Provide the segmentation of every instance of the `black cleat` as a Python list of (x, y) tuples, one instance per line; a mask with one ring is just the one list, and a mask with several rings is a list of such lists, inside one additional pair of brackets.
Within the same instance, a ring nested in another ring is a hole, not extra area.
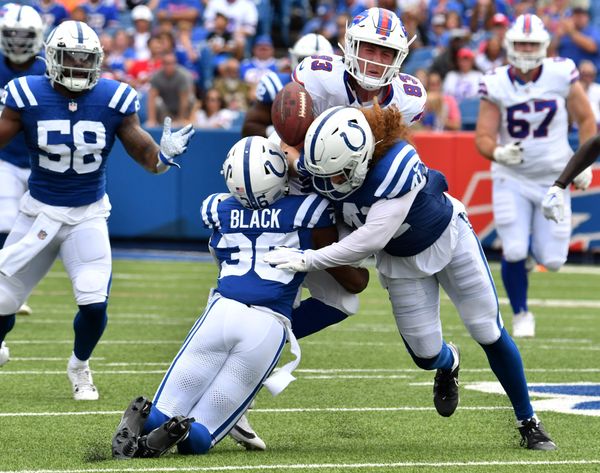
[(137, 452), (135, 456), (144, 458), (159, 457), (168, 451), (178, 443), (187, 437), (195, 418), (187, 418), (183, 416), (175, 416), (170, 419), (159, 427), (139, 439)]
[(548, 451), (557, 449), (557, 445), (553, 442), (545, 431), (541, 422), (535, 416), (525, 421), (521, 421), (521, 425), (518, 429), (522, 437), (520, 445), (528, 449), (537, 450), (543, 450)]
[(140, 396), (132, 401), (124, 413), (120, 423), (112, 440), (112, 457), (118, 459), (129, 459), (134, 456), (138, 448), (138, 440), (146, 420), (150, 412), (152, 404), (148, 399)]
[[(458, 379), (459, 369), (459, 365), (453, 370), (446, 370), (438, 369), (435, 376), (433, 390), (434, 400), (434, 404), (437, 411), (441, 416), (448, 417), (454, 413), (459, 403), (459, 384)], [(460, 353), (458, 348), (452, 343), (447, 344), (450, 345), (460, 361)]]

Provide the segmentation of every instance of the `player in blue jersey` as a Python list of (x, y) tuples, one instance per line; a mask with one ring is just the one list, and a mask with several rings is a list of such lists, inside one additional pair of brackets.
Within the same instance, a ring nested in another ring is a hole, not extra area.
[[(262, 77), (257, 86), (256, 91), (256, 99), (251, 108), (247, 111), (242, 129), (242, 136), (247, 136), (256, 135), (268, 137), (273, 133), (274, 129), (272, 125), (271, 112), (271, 107), (277, 94), (285, 85), (291, 81), (291, 74), (274, 72), (270, 71)], [(291, 62), (292, 70), (306, 57), (317, 55), (324, 55), (329, 56), (333, 55), (333, 48), (327, 39), (320, 34), (310, 33), (299, 38), (289, 52)]]
[[(45, 71), (45, 65), (44, 61), (36, 57), (41, 51), (43, 44), (43, 35), (44, 27), (41, 17), (33, 7), (9, 3), (2, 7), (2, 15), (0, 19), (0, 92), (4, 94), (4, 88), (10, 80), (27, 75), (43, 75)], [(0, 150), (0, 248), (2, 247), (17, 217), (20, 199), (28, 188), (27, 182), (30, 173), (29, 156), (23, 134), (19, 133), (5, 148)], [(25, 303), (19, 308), (17, 314), (31, 315), (31, 308)]]
[(107, 321), (107, 305), (111, 275), (111, 253), (106, 220), (110, 212), (110, 203), (105, 189), (107, 159), (116, 137), (120, 139), (129, 155), (150, 172), (163, 173), (172, 166), (174, 157), (184, 152), (193, 131), (191, 125), (171, 134), (170, 119), (166, 119), (160, 145), (156, 144), (150, 135), (142, 129), (136, 112), (139, 107), (136, 91), (125, 83), (99, 78), (103, 52), (97, 34), (84, 23), (67, 20), (50, 33), (45, 48), (47, 67), (46, 76), (26, 76), (11, 80), (6, 87), (3, 102), (5, 107), (0, 116), (0, 147), (5, 146), (23, 130), (30, 156), (31, 170), (28, 190), (21, 199), (19, 214), (0, 253), (0, 365), (8, 362), (9, 354), (4, 339), (15, 323), (15, 312), (50, 268), (59, 254), (72, 283), (74, 295), (79, 308), (74, 321), (75, 340), (73, 354), (68, 362), (67, 373), (73, 387), (73, 395), (76, 400), (97, 400), (99, 394), (93, 383), (88, 361), (105, 328)]
[(370, 110), (339, 107), (326, 110), (313, 123), (307, 133), (304, 145), (305, 154), (298, 168), (311, 174), (315, 189), (335, 202), (346, 223), (356, 229), (351, 234), (331, 246), (317, 250), (279, 248), (265, 255), (265, 262), (296, 271), (313, 271), (353, 262), (375, 253), (380, 281), (389, 294), (398, 329), (413, 360), (422, 369), (437, 370), (433, 389), (435, 406), (439, 414), (446, 417), (453, 414), (458, 404), (459, 351), (456, 346), (443, 340), (440, 313), (439, 285), (443, 287), (457, 309), (470, 334), (483, 348), (494, 373), (504, 388), (513, 406), (524, 445), (529, 449), (552, 450), (556, 448), (535, 415), (530, 401), (520, 352), (503, 326), (494, 284), (485, 258), (462, 203), (448, 195), (445, 177), (440, 173), (426, 167), (409, 141), (409, 133), (396, 109), (374, 107)]
[[(113, 456), (117, 458), (152, 457), (161, 455), (176, 443), (181, 454), (204, 454), (233, 428), (263, 384), (276, 396), (294, 377), (290, 374), (300, 361), (300, 350), (291, 328), (292, 308), (305, 275), (273, 268), (261, 260), (271, 248), (282, 245), (301, 250), (329, 244), (337, 238), (331, 206), (327, 200), (318, 195), (286, 196), (288, 183), (287, 160), (279, 146), (261, 136), (243, 138), (232, 147), (223, 165), (223, 173), (230, 194), (212, 194), (202, 203), (202, 215), (205, 226), (213, 230), (208, 247), (220, 267), (217, 286), (204, 312), (192, 328), (162, 381), (152, 403), (143, 397), (136, 398), (125, 412), (113, 439)], [(369, 275), (365, 269), (344, 268), (345, 274), (339, 281), (356, 293), (366, 287)], [(291, 352), (296, 358), (272, 374), (287, 340), (290, 344)]]

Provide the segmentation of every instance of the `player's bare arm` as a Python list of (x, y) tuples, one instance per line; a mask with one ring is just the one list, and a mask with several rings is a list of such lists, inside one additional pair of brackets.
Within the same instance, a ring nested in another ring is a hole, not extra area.
[(271, 125), (271, 111), (269, 106), (261, 103), (255, 103), (248, 111), (245, 118), (242, 129), (242, 137), (251, 136), (266, 136), (266, 130), (269, 125)]
[(487, 159), (494, 161), (493, 154), (497, 144), (497, 137), (501, 119), (499, 107), (488, 100), (480, 100), (480, 106), (476, 129), (475, 143), (479, 153)]
[(597, 129), (594, 115), (585, 91), (584, 90), (580, 82), (574, 82), (570, 88), (569, 94), (567, 97), (566, 104), (569, 115), (574, 122), (578, 124), (579, 143), (583, 143), (595, 135)]
[(7, 107), (6, 106), (0, 115), (0, 147), (6, 146), (14, 136), (15, 136), (22, 130), (22, 125), (20, 113)]
[(137, 114), (132, 114), (125, 118), (122, 123), (117, 132), (117, 136), (121, 141), (128, 154), (137, 162), (150, 172), (158, 174), (157, 163), (157, 158), (160, 148), (149, 133), (142, 128)]
[[(340, 285), (350, 293), (355, 294), (362, 292), (367, 287), (369, 279), (369, 271), (365, 268), (357, 268), (349, 266), (343, 266), (339, 267), (326, 269), (327, 272), (333, 276)], [(336, 227), (326, 227), (313, 230), (312, 235), (314, 249), (318, 249), (327, 246), (338, 241), (338, 235)]]
[(554, 183), (556, 185), (564, 189), (572, 182), (574, 178), (582, 172), (586, 168), (594, 163), (600, 154), (600, 134), (597, 134), (582, 145), (579, 148), (571, 158), (561, 174)]

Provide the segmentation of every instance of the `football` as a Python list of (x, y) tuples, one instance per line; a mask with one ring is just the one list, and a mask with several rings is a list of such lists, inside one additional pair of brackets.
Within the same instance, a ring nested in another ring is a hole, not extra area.
[(304, 87), (297, 83), (292, 81), (285, 86), (276, 96), (272, 105), (271, 114), (273, 125), (279, 136), (285, 143), (291, 146), (296, 146), (302, 143), (308, 129), (314, 118), (312, 106), (312, 99)]

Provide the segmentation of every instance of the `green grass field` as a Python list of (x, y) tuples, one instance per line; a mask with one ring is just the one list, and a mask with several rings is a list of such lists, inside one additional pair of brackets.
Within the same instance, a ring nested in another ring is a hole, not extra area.
[[(460, 472), (600, 472), (600, 417), (543, 410), (537, 411), (560, 449), (554, 452), (534, 452), (519, 448), (519, 439), (507, 396), (468, 389), (469, 384), (495, 381), (481, 348), (469, 337), (447, 297), (443, 299), (442, 312), (445, 336), (461, 346), (461, 403), (453, 417), (441, 418), (433, 409), (431, 390), (433, 373), (416, 370), (395, 329), (387, 297), (372, 274), (370, 286), (361, 297), (361, 312), (348, 320), (302, 341), (302, 362), (296, 373), (298, 380), (275, 399), (266, 391), (260, 393), (249, 420), (269, 446), (267, 452), (246, 452), (227, 437), (206, 456), (188, 457), (171, 454), (159, 459), (118, 462), (110, 458), (110, 441), (123, 410), (136, 394), (152, 395), (191, 325), (202, 310), (216, 273), (213, 263), (116, 260), (109, 310), (109, 325), (91, 363), (101, 400), (94, 402), (73, 402), (65, 370), (72, 347), (72, 320), (76, 310), (68, 278), (58, 264), (29, 299), (35, 314), (19, 318), (7, 341), (13, 359), (0, 370), (0, 472), (42, 472), (199, 471), (426, 472), (445, 470)], [(531, 383), (600, 383), (600, 269), (571, 267), (572, 271), (532, 274), (530, 296), (538, 325), (536, 339), (518, 341)], [(498, 288), (505, 315), (509, 313), (502, 287)], [(600, 395), (596, 385), (595, 410), (600, 413)], [(497, 266), (493, 276), (500, 282)], [(510, 329), (510, 317), (504, 317)]]

